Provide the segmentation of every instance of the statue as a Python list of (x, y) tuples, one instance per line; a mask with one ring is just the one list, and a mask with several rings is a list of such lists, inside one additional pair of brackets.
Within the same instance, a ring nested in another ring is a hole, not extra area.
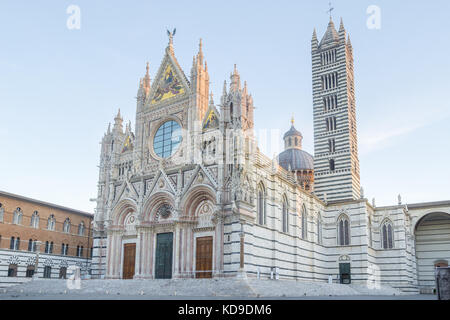
[(176, 28), (174, 28), (174, 29), (171, 33), (168, 29), (167, 31), (168, 37), (169, 35), (169, 44), (172, 45), (173, 43), (173, 37), (175, 36), (176, 32)]

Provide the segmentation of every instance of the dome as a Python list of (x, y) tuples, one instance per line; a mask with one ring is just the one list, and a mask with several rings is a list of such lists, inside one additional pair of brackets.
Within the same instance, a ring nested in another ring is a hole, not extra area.
[(293, 149), (288, 149), (281, 153), (278, 157), (278, 162), (284, 169), (289, 171), (289, 165), (291, 171), (298, 170), (314, 170), (314, 160), (312, 155), (300, 149), (291, 148)]

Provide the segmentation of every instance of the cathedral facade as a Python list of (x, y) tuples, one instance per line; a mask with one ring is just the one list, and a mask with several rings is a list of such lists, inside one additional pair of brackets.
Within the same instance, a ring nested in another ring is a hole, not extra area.
[(254, 133), (254, 113), (253, 98), (235, 66), (229, 81), (225, 82), (219, 104), (215, 104), (213, 97), (209, 92), (209, 76), (201, 42), (188, 76), (184, 73), (175, 56), (172, 32), (161, 64), (154, 80), (150, 79), (149, 66), (138, 88), (135, 131), (129, 122), (124, 128), (120, 111), (102, 139), (97, 204), (94, 222), (93, 277), (116, 279), (157, 279), (180, 278), (243, 277), (278, 278), (287, 279), (364, 284), (370, 286), (385, 284), (411, 292), (432, 290), (434, 286), (434, 267), (447, 265), (450, 260), (450, 201), (403, 205), (400, 196), (395, 206), (379, 207), (367, 200), (360, 185), (352, 45), (342, 22), (338, 31), (331, 20), (320, 43), (314, 30), (312, 41), (313, 102), (314, 113), (314, 157), (302, 149), (302, 133), (295, 128), (294, 122), (283, 137), (285, 149), (278, 157), (270, 158), (260, 152)]

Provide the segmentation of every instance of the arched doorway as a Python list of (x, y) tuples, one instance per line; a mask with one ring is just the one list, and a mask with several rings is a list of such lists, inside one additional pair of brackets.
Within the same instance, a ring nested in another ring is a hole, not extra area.
[(415, 230), (417, 271), (419, 287), (422, 293), (432, 293), (435, 288), (435, 268), (450, 263), (450, 214), (437, 212), (439, 213), (430, 213), (421, 218), (416, 225)]

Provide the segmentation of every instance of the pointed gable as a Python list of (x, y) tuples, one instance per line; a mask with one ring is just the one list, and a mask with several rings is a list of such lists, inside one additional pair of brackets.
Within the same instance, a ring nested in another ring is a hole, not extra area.
[(166, 54), (160, 67), (157, 76), (154, 81), (150, 93), (151, 100), (150, 102), (152, 106), (166, 101), (173, 98), (184, 97), (189, 90), (189, 83), (185, 75), (169, 47), (166, 50)]
[(125, 153), (129, 151), (132, 151), (134, 146), (133, 144), (134, 136), (133, 138), (132, 134), (129, 134), (125, 140), (122, 151), (122, 153)]
[(203, 131), (205, 131), (215, 129), (219, 127), (219, 114), (217, 110), (214, 106), (209, 106), (208, 111), (207, 110), (205, 119), (203, 121), (203, 126), (202, 124)]

